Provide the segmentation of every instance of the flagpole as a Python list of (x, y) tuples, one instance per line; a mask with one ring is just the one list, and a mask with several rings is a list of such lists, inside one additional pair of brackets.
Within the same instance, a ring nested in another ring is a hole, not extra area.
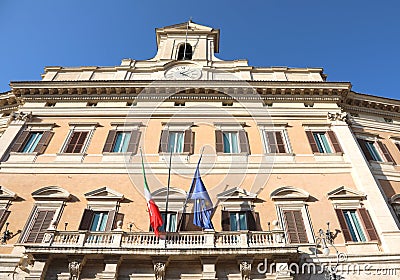
[(168, 223), (168, 204), (169, 200), (170, 182), (171, 175), (172, 157), (172, 147), (170, 151), (169, 166), (168, 176), (167, 189), (166, 201), (165, 212), (165, 229), (166, 235), (165, 246), (167, 246), (167, 241)]
[[(188, 201), (189, 196), (192, 191), (193, 185), (193, 181), (192, 184), (189, 190), (189, 192), (186, 198), (184, 203), (183, 208), (182, 214), (179, 221), (178, 222), (177, 229), (180, 230), (182, 222), (182, 221), (184, 218), (185, 212), (186, 214), (186, 209)], [(201, 150), (199, 160), (197, 166), (198, 167), (202, 158), (204, 150), (204, 145)]]

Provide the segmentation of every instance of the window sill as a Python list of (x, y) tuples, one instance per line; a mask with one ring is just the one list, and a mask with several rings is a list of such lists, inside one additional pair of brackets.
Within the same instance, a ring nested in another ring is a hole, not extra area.
[(293, 153), (266, 153), (265, 156), (268, 157), (268, 161), (271, 161), (270, 158), (273, 158), (272, 162), (293, 162), (295, 158), (295, 154)]
[(374, 253), (379, 252), (379, 243), (376, 241), (369, 241), (365, 242), (345, 242), (346, 248), (348, 253), (351, 254), (357, 254)]
[(314, 153), (314, 157), (317, 162), (341, 162), (344, 160), (343, 157), (343, 153)]
[(221, 162), (237, 162), (241, 163), (249, 161), (248, 160), (248, 156), (250, 155), (246, 154), (242, 153), (243, 154), (238, 153), (238, 154), (219, 153), (218, 155), (217, 153), (217, 160)]
[(30, 163), (35, 162), (39, 153), (36, 152), (32, 153), (15, 152), (11, 152), (7, 161), (10, 162), (28, 162)]
[(55, 161), (58, 162), (82, 162), (84, 158), (87, 154), (85, 153), (57, 153), (56, 156)]
[[(174, 162), (181, 162), (188, 163), (190, 159), (190, 154), (188, 153), (172, 153), (172, 156), (171, 161)], [(164, 162), (169, 161), (170, 155), (170, 153), (160, 153), (159, 156), (159, 160), (160, 162)]]
[(120, 153), (114, 152), (116, 153), (103, 153), (102, 156), (102, 162), (110, 163), (111, 162), (129, 162), (133, 155), (135, 154), (131, 153)]
[(373, 161), (369, 161), (370, 166), (374, 169), (378, 170), (382, 170), (391, 171), (395, 170), (395, 164), (392, 162), (385, 162)]

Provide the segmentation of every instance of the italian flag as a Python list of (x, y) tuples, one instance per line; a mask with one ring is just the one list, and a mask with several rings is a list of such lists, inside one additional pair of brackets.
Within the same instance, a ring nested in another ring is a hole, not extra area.
[(142, 157), (142, 168), (144, 179), (144, 194), (147, 202), (148, 212), (149, 212), (150, 224), (153, 229), (156, 236), (159, 236), (159, 232), (158, 228), (162, 226), (163, 222), (161, 214), (158, 207), (152, 198), (151, 194), (146, 178), (143, 160), (143, 155)]

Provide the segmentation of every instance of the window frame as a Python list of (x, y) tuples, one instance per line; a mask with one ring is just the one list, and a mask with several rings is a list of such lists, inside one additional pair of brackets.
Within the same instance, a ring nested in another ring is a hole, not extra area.
[[(265, 154), (290, 154), (293, 152), (292, 151), (287, 131), (285, 128), (262, 128), (262, 134), (264, 150)], [(281, 135), (285, 151), (286, 152), (279, 152), (279, 147), (277, 152), (272, 152), (271, 147), (271, 145), (269, 141), (269, 137), (267, 135), (268, 132), (277, 133), (279, 132)]]
[[(245, 155), (247, 156), (251, 154), (250, 144), (248, 134), (244, 127), (246, 126), (246, 123), (214, 123), (215, 129), (215, 147), (217, 155), (223, 156), (227, 155), (234, 156), (241, 156)], [(237, 133), (237, 148), (238, 152), (231, 153), (226, 153), (224, 137), (224, 133)]]
[(161, 131), (159, 146), (158, 153), (163, 155), (170, 154), (170, 133), (182, 133), (181, 143), (182, 148), (182, 152), (177, 152), (176, 145), (178, 140), (175, 141), (174, 148), (172, 154), (179, 155), (190, 155), (194, 154), (195, 136), (195, 132), (192, 130), (193, 122), (187, 123), (182, 123), (179, 122), (175, 123), (162, 123), (163, 127)]
[[(99, 123), (95, 122), (96, 123), (69, 123), (70, 129), (64, 142), (60, 150), (60, 154), (65, 155), (85, 155), (89, 146), (94, 133)], [(81, 133), (82, 132), (87, 132), (87, 134), (83, 144), (82, 143), (82, 147), (79, 152), (66, 152), (66, 150), (75, 132)]]
[[(53, 129), (56, 125), (55, 123), (27, 123), (25, 127), (21, 131), (18, 136), (14, 139), (10, 147), (10, 153), (13, 155), (34, 155), (43, 154), (46, 150), (51, 141), (54, 134)], [(23, 152), (32, 133), (42, 133), (40, 138), (35, 145), (31, 147), (31, 151)]]
[[(356, 134), (357, 142), (366, 160), (370, 162), (392, 164), (396, 165), (397, 164), (393, 156), (389, 150), (386, 144), (379, 137), (379, 135), (361, 134)], [(373, 149), (372, 151), (371, 153), (371, 149)]]

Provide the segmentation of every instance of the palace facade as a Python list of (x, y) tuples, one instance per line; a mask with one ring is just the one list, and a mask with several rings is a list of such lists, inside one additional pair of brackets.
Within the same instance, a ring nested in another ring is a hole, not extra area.
[[(330, 82), (321, 68), (252, 67), (244, 60), (227, 61), (218, 59), (220, 30), (190, 22), (156, 29), (157, 55), (149, 60), (123, 59), (121, 65), (110, 67), (46, 67), (41, 81), (11, 81), (11, 90), (0, 95), (0, 224), (2, 242), (0, 249), (0, 279), (52, 280), (135, 279), (203, 279), (355, 279), (399, 279), (400, 268), (400, 101), (353, 92), (350, 82)], [(193, 224), (193, 201), (186, 199), (201, 155), (200, 172), (213, 204), (212, 222), (216, 230), (203, 230)], [(161, 237), (155, 236), (150, 227), (145, 197), (141, 153), (149, 187), (164, 219)], [(301, 269), (312, 265), (324, 269), (308, 273)], [(328, 272), (322, 264), (329, 264), (336, 272)]]

